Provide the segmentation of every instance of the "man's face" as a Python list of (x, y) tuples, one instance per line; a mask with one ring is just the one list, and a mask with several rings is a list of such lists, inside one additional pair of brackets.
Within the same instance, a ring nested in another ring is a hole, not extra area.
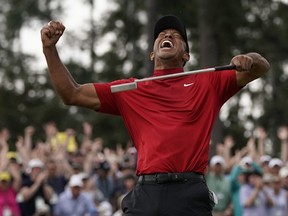
[(81, 187), (77, 186), (73, 186), (72, 188), (71, 186), (71, 191), (73, 198), (76, 198), (80, 195), (81, 191)]
[(6, 180), (1, 180), (0, 183), (0, 190), (5, 190), (9, 188), (10, 182)]
[[(158, 36), (154, 43), (153, 52), (151, 55), (155, 61), (163, 61), (167, 60), (172, 61), (179, 62), (180, 65), (183, 66), (184, 62), (189, 60), (189, 54), (185, 51), (186, 47), (185, 41), (183, 39), (181, 35), (177, 30), (171, 29), (166, 29), (161, 32)], [(187, 58), (187, 54), (188, 55), (188, 60), (183, 58)]]

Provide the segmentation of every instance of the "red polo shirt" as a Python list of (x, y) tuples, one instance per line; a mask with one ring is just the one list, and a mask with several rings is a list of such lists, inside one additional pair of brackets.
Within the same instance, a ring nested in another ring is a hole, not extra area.
[[(138, 89), (134, 90), (115, 93), (111, 93), (110, 85), (131, 82), (134, 78), (102, 84), (94, 84), (97, 93), (101, 102), (100, 112), (117, 115), (121, 115), (138, 152), (137, 175), (144, 174), (174, 172), (198, 172), (204, 174), (208, 161), (210, 134), (221, 107), (229, 98), (239, 91), (240, 88), (236, 85), (236, 74), (234, 70), (227, 70), (227, 71), (204, 73), (165, 79), (137, 83)], [(182, 68), (177, 69), (163, 70), (155, 70), (153, 76), (183, 72)]]

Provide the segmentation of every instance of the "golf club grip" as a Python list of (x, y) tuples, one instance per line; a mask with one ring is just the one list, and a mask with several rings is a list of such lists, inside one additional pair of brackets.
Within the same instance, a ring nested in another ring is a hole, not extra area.
[(234, 65), (226, 65), (222, 66), (219, 66), (215, 67), (215, 71), (229, 70), (236, 69), (236, 66)]

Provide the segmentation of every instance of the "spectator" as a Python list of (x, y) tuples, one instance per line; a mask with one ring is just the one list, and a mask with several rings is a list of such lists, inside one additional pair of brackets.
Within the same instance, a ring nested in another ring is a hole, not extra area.
[(244, 172), (246, 180), (246, 183), (241, 186), (240, 189), (240, 202), (243, 208), (243, 216), (260, 216), (258, 215), (264, 216), (268, 215), (269, 210), (273, 205), (273, 201), (266, 190), (263, 188), (262, 173), (258, 171), (260, 170), (254, 169), (253, 168), (245, 171)]
[(18, 172), (14, 172), (13, 179), (11, 179), (11, 174), (7, 171), (1, 171), (0, 174), (0, 215), (3, 216), (9, 215), (10, 216), (20, 216), (20, 210), (18, 204), (16, 200), (16, 195), (19, 190), (21, 182), (20, 176)]
[(272, 216), (287, 216), (288, 214), (288, 193), (283, 187), (283, 183), (282, 179), (278, 176), (273, 176), (272, 182), (272, 186), (271, 187), (268, 191), (269, 195), (272, 199), (274, 204), (269, 213)]
[(218, 202), (213, 209), (213, 212), (212, 212), (214, 216), (231, 216), (232, 214), (231, 192), (230, 181), (224, 176), (225, 166), (225, 161), (223, 157), (219, 155), (216, 155), (211, 158), (210, 163), (210, 167), (209, 171), (206, 176), (206, 180), (208, 188), (211, 190), (216, 194), (218, 201)]
[(279, 175), (282, 180), (283, 186), (282, 186), (287, 192), (288, 190), (288, 167), (286, 166), (285, 166), (281, 168), (279, 172)]
[(260, 160), (259, 158), (261, 168), (263, 171), (263, 173), (270, 173), (269, 163), (271, 159), (271, 156), (269, 155), (264, 155), (260, 156)]
[(272, 158), (269, 162), (270, 173), (273, 175), (277, 175), (275, 176), (279, 175), (279, 172), (281, 168), (283, 165), (283, 163), (281, 159), (277, 158)]
[(113, 207), (111, 203), (106, 199), (105, 198), (100, 190), (96, 189), (94, 192), (94, 195), (93, 200), (98, 210), (99, 214), (99, 216), (111, 216), (113, 212)]
[(19, 193), (18, 200), (20, 202), (21, 216), (29, 216), (40, 213), (45, 215), (49, 213), (53, 204), (52, 201), (55, 194), (51, 186), (47, 185), (47, 174), (44, 170), (44, 164), (41, 160), (37, 159), (31, 159), (28, 164), (28, 171), (27, 169), (28, 174), (26, 178), (23, 178), (22, 186)]
[(83, 216), (87, 214), (87, 215), (92, 216), (98, 216), (98, 211), (95, 206), (92, 200), (85, 196), (82, 190), (83, 185), (82, 178), (81, 176), (76, 174), (77, 175), (72, 175), (70, 179), (68, 185), (70, 187), (61, 194), (57, 203), (54, 210), (54, 215), (57, 216)]
[(82, 179), (83, 186), (82, 187), (82, 193), (86, 196), (91, 200), (93, 201), (98, 211), (99, 215), (100, 216), (111, 216), (112, 214), (113, 208), (110, 202), (106, 200), (102, 192), (95, 186), (95, 182), (93, 182), (91, 178), (88, 174), (84, 173), (81, 173), (77, 175)]
[(233, 215), (236, 216), (242, 216), (242, 207), (240, 203), (239, 196), (240, 189), (241, 185), (246, 184), (246, 179), (244, 173), (244, 171), (248, 170), (252, 168), (254, 169), (261, 170), (260, 166), (254, 161), (252, 159), (250, 156), (246, 156), (241, 159), (239, 163), (235, 163), (230, 175), (231, 179), (232, 200), (233, 206)]
[(69, 178), (68, 175), (64, 175), (64, 173), (60, 171), (64, 171), (63, 170), (59, 170), (59, 167), (63, 165), (64, 164), (57, 164), (55, 160), (51, 159), (46, 163), (47, 177), (47, 182), (53, 189), (57, 195), (59, 195), (63, 192), (65, 188)]
[(113, 197), (115, 191), (115, 187), (114, 183), (113, 178), (109, 175), (110, 167), (109, 163), (106, 161), (102, 161), (97, 164), (96, 165), (95, 169), (96, 173), (95, 178), (96, 186), (103, 194), (105, 199), (109, 200), (110, 201)]

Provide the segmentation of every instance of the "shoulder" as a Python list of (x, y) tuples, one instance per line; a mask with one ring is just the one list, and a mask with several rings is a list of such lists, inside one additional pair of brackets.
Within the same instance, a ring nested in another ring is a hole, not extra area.
[(108, 86), (120, 84), (132, 82), (136, 80), (136, 78), (131, 77), (131, 78), (123, 79), (115, 80), (110, 82), (106, 82), (100, 83), (102, 82), (93, 83), (94, 86)]

